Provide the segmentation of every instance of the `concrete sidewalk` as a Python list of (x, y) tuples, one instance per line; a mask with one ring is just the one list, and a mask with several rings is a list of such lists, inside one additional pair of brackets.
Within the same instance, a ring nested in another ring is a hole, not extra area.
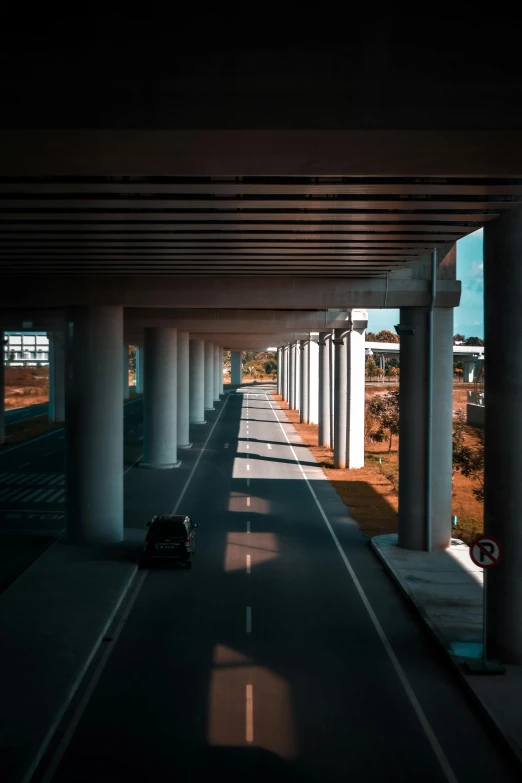
[(134, 581), (138, 569), (136, 556), (144, 536), (144, 530), (126, 530), (125, 543), (111, 547), (77, 547), (58, 540), (1, 595), (0, 601), (0, 740), (1, 776), (3, 783), (18, 783), (29, 779), (80, 683), (119, 607)]
[(522, 767), (522, 667), (506, 666), (506, 674), (494, 675), (468, 674), (463, 665), (467, 659), (478, 659), (482, 654), (483, 571), (471, 562), (468, 546), (458, 539), (452, 539), (449, 549), (429, 553), (402, 549), (397, 546), (397, 534), (376, 536), (371, 541), (372, 547), (402, 591), (412, 602), (435, 637), (447, 653), (463, 684), (484, 716), (506, 743)]

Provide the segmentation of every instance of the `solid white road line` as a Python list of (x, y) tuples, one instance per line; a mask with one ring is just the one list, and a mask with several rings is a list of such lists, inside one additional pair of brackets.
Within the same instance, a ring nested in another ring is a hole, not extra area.
[(131, 469), (135, 467), (142, 458), (143, 455), (141, 455), (125, 470), (123, 475), (126, 475)]
[[(110, 655), (114, 647), (137, 598), (148, 572), (144, 571), (141, 575), (133, 593), (112, 636), (112, 642), (108, 643), (74, 715), (41, 782), (48, 783), (52, 780), (96, 686), (106, 665)], [(89, 658), (84, 666), (84, 670), (76, 682), (70, 700), (80, 684), (85, 672), (90, 664), (112, 622), (127, 591), (125, 591), (114, 610)], [(56, 721), (52, 731), (53, 735), (66, 709)], [(25, 778), (23, 783), (28, 783), (37, 764), (32, 767), (31, 776)], [(129, 580), (131, 584), (137, 572), (136, 568)], [(44, 753), (40, 754), (39, 762)]]
[(175, 515), (181, 503), (190, 483), (210, 439), (227, 404), (229, 397), (228, 395), (210, 431), (198, 457), (190, 473), (174, 508), (171, 513)]
[(250, 520), (247, 520), (246, 524), (247, 530), (246, 529), (247, 534), (250, 534)]
[(246, 610), (246, 633), (251, 633), (252, 623), (252, 614), (251, 607), (247, 605)]
[(246, 684), (246, 742), (250, 743), (253, 742), (253, 688), (252, 684)]
[(251, 556), (252, 555), (248, 554), (246, 556), (246, 570), (247, 574), (250, 574), (251, 572)]
[(351, 578), (363, 604), (367, 611), (377, 633), (403, 687), (413, 709), (423, 729), (448, 783), (458, 783), (458, 780), (430, 724), (382, 627), (359, 580), (342, 547), (321, 504), (310, 483), (281, 422), (278, 417), (277, 413), (267, 395), (267, 400), (283, 433), (311, 494), (337, 548), (345, 566)]

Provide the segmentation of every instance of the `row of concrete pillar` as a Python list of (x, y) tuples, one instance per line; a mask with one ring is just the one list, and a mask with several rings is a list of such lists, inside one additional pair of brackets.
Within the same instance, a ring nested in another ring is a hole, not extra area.
[[(80, 307), (70, 314), (65, 335), (53, 333), (50, 340), (50, 420), (66, 422), (66, 470), (68, 539), (74, 542), (92, 544), (119, 542), (123, 537), (123, 458), (122, 349), (123, 353), (123, 398), (128, 397), (128, 346), (123, 344), (123, 307)], [(179, 467), (178, 449), (190, 448), (189, 423), (205, 424), (205, 411), (213, 410), (223, 391), (222, 350), (218, 345), (191, 337), (188, 332), (179, 332), (174, 328), (145, 328), (144, 342), (137, 352), (136, 372), (138, 390), (144, 392), (143, 455), (140, 467), (159, 469)], [(0, 432), (3, 436), (4, 363), (0, 360)]]
[[(453, 310), (449, 308), (435, 308), (434, 315), (433, 385), (432, 389), (431, 432), (427, 433), (428, 370), (426, 348), (428, 317), (427, 308), (412, 307), (401, 309), (401, 322), (411, 324), (414, 333), (401, 339), (399, 490), (399, 545), (410, 549), (441, 548), (448, 546), (451, 537), (452, 479), (452, 377)], [(352, 311), (346, 328), (311, 334), (310, 339), (300, 340), (278, 349), (278, 392), (288, 403), (290, 409), (299, 409), (301, 422), (318, 423), (318, 445), (334, 448), (334, 468), (360, 468), (364, 466), (365, 376), (364, 336), (367, 320), (366, 311)], [(427, 470), (430, 470), (431, 492), (427, 491)]]

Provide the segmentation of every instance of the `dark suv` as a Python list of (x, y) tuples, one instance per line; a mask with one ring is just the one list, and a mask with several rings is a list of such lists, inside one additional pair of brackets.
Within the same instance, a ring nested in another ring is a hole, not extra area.
[(161, 516), (154, 516), (152, 520), (147, 523), (149, 530), (146, 537), (140, 565), (147, 566), (154, 560), (176, 560), (184, 562), (187, 568), (192, 568), (192, 556), (195, 552), (195, 528), (199, 527), (198, 523), (191, 520), (187, 515), (165, 515)]

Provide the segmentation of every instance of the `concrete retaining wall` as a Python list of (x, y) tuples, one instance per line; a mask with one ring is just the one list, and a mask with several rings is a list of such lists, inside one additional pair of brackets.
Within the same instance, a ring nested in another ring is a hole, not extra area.
[(483, 427), (484, 425), (484, 416), (485, 406), (469, 403), (467, 405), (467, 419), (466, 417), (467, 424), (474, 426)]

